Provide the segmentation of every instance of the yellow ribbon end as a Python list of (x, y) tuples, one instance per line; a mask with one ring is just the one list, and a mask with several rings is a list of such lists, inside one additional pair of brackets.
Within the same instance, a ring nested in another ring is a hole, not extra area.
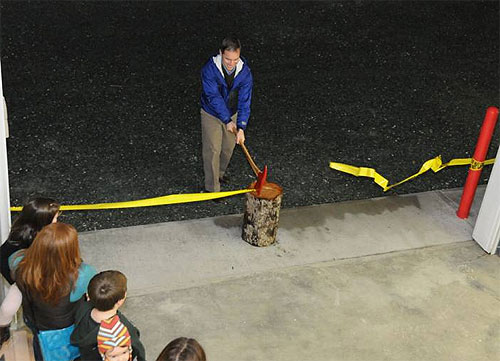
[(378, 173), (372, 168), (358, 167), (346, 164), (334, 162), (330, 162), (330, 168), (359, 177), (363, 177), (372, 178), (376, 184), (383, 188), (384, 192), (394, 187), (404, 183), (430, 170), (436, 173), (447, 167), (454, 166), (471, 165), (471, 169), (477, 170), (481, 170), (484, 165), (490, 165), (495, 163), (495, 157), (484, 162), (479, 162), (471, 158), (459, 158), (453, 159), (443, 165), (441, 157), (440, 155), (432, 159), (428, 160), (423, 164), (418, 172), (390, 186), (388, 180)]

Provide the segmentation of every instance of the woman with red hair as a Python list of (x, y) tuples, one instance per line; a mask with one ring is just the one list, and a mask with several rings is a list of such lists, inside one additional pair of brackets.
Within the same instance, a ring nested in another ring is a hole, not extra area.
[[(31, 200), (23, 206), (22, 210), (12, 225), (8, 238), (0, 247), (0, 270), (5, 279), (12, 285), (14, 281), (8, 261), (10, 256), (19, 250), (29, 248), (37, 234), (43, 227), (51, 223), (56, 223), (60, 213), (60, 206), (58, 202), (50, 198), (38, 197)], [(5, 297), (0, 307), (0, 348), (10, 337), (10, 324), (12, 317), (20, 306), (21, 302), (21, 296), (17, 287), (11, 287)]]
[(67, 361), (79, 356), (78, 349), (69, 343), (69, 337), (74, 327), (75, 312), (85, 293), (90, 280), (96, 273), (95, 269), (91, 266), (82, 262), (79, 246), (77, 232), (73, 226), (62, 223), (54, 223), (45, 227), (38, 233), (31, 246), (12, 255), (10, 259), (11, 269), (15, 270), (15, 276), (17, 287), (22, 295), (22, 302), (25, 321), (34, 333), (34, 343), (35, 359), (40, 360), (46, 359), (59, 360), (62, 354), (68, 355)]

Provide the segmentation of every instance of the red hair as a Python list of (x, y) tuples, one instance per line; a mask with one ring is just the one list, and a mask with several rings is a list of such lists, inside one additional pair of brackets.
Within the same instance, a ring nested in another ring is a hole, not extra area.
[(78, 277), (78, 271), (82, 262), (80, 254), (77, 232), (73, 226), (62, 223), (54, 223), (46, 226), (37, 234), (30, 248), (25, 250), (24, 257), (19, 264), (16, 274), (16, 281), (25, 286), (25, 288), (35, 294), (44, 302), (54, 305), (58, 303), (62, 297), (67, 295), (75, 284)]

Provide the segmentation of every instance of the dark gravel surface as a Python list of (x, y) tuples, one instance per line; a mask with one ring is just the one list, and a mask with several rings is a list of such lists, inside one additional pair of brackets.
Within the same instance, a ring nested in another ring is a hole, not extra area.
[[(199, 110), (199, 71), (226, 33), (236, 32), (243, 41), (243, 55), (249, 60), (255, 80), (251, 118), (246, 143), (259, 166), (269, 165), (270, 179), (284, 187), (284, 208), (384, 196), (384, 192), (369, 179), (352, 177), (329, 169), (330, 160), (374, 168), (394, 182), (416, 172), (424, 161), (440, 154), (444, 160), (471, 156), (487, 106), (499, 106), (499, 5), (497, 1), (449, 2), (163, 2), (1, 1), (1, 52), (4, 92), (9, 108), (10, 137), (8, 143), (12, 205), (18, 205), (34, 194), (50, 195), (65, 204), (124, 201), (176, 193), (199, 192), (203, 180)], [(242, 213), (244, 198), (237, 196), (222, 204), (206, 202), (138, 209), (85, 212), (65, 212), (64, 221), (75, 224), (80, 231)], [(386, 194), (403, 194), (463, 186), (468, 168), (460, 167), (422, 176)], [(254, 179), (240, 149), (236, 148), (230, 168), (233, 183), (225, 189), (241, 189)], [(495, 156), (500, 134), (497, 128), (489, 156)], [(485, 170), (481, 182), (487, 181), (489, 170)]]

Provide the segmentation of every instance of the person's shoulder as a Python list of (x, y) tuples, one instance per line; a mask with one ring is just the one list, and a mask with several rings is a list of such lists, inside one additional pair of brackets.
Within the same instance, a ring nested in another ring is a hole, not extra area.
[(250, 61), (249, 63), (248, 58), (241, 56), (241, 59), (243, 63), (243, 67), (242, 70), (250, 71)]
[(240, 76), (242, 80), (242, 84), (246, 84), (253, 83), (253, 76), (249, 66), (248, 67), (247, 63), (244, 63), (243, 67), (238, 76)]
[(75, 328), (84, 329), (84, 333), (90, 328), (92, 328), (92, 324), (93, 318), (92, 320), (91, 314), (93, 307), (90, 302), (85, 300), (81, 300), (78, 304), (75, 313)]
[(82, 262), (79, 268), (78, 273), (78, 277), (75, 284), (73, 289), (70, 294), (70, 302), (76, 302), (84, 295), (87, 290), (88, 285), (90, 281), (96, 274), (96, 269), (92, 266), (83, 262)]
[(127, 323), (133, 326), (132, 322), (124, 315), (122, 311), (118, 310), (117, 313), (120, 319), (123, 323)]
[(25, 248), (20, 245), (13, 244), (7, 240), (0, 246), (0, 255), (2, 259), (8, 259), (13, 253)]
[(8, 257), (8, 261), (9, 267), (14, 272), (21, 261), (24, 257), (25, 254), (24, 249), (21, 249), (13, 253)]
[(99, 328), (99, 324), (93, 320), (91, 314), (93, 307), (90, 302), (86, 301), (81, 301), (78, 307), (75, 314), (75, 328), (71, 336), (71, 342), (80, 347), (83, 346), (87, 346), (91, 345), (95, 342), (97, 334)]
[(139, 329), (134, 326), (132, 322), (130, 322), (118, 309), (117, 313), (119, 317), (121, 322), (126, 326), (129, 331), (132, 341), (132, 345), (133, 349), (134, 357), (136, 356), (138, 360), (146, 360), (145, 348), (140, 339), (140, 333)]
[(245, 57), (244, 59), (242, 56), (243, 66), (239, 74), (240, 75), (245, 78), (247, 78), (251, 79), (253, 76), (251, 71), (250, 66), (248, 62)]
[(118, 309), (117, 313), (119, 317), (121, 322), (125, 324), (125, 326), (130, 330), (131, 328), (134, 332), (138, 333), (139, 331), (131, 321), (119, 310)]
[(81, 319), (91, 319), (91, 312), (93, 308), (92, 304), (88, 301), (84, 300), (83, 301), (79, 303), (76, 313), (75, 317), (77, 321)]
[(78, 270), (78, 277), (76, 285), (76, 289), (81, 288), (81, 292), (85, 293), (89, 282), (91, 278), (95, 276), (97, 273), (95, 267), (84, 262), (82, 262)]
[(83, 261), (80, 265), (79, 270), (80, 275), (83, 276), (88, 276), (93, 277), (97, 272), (95, 268), (95, 267), (84, 262)]

